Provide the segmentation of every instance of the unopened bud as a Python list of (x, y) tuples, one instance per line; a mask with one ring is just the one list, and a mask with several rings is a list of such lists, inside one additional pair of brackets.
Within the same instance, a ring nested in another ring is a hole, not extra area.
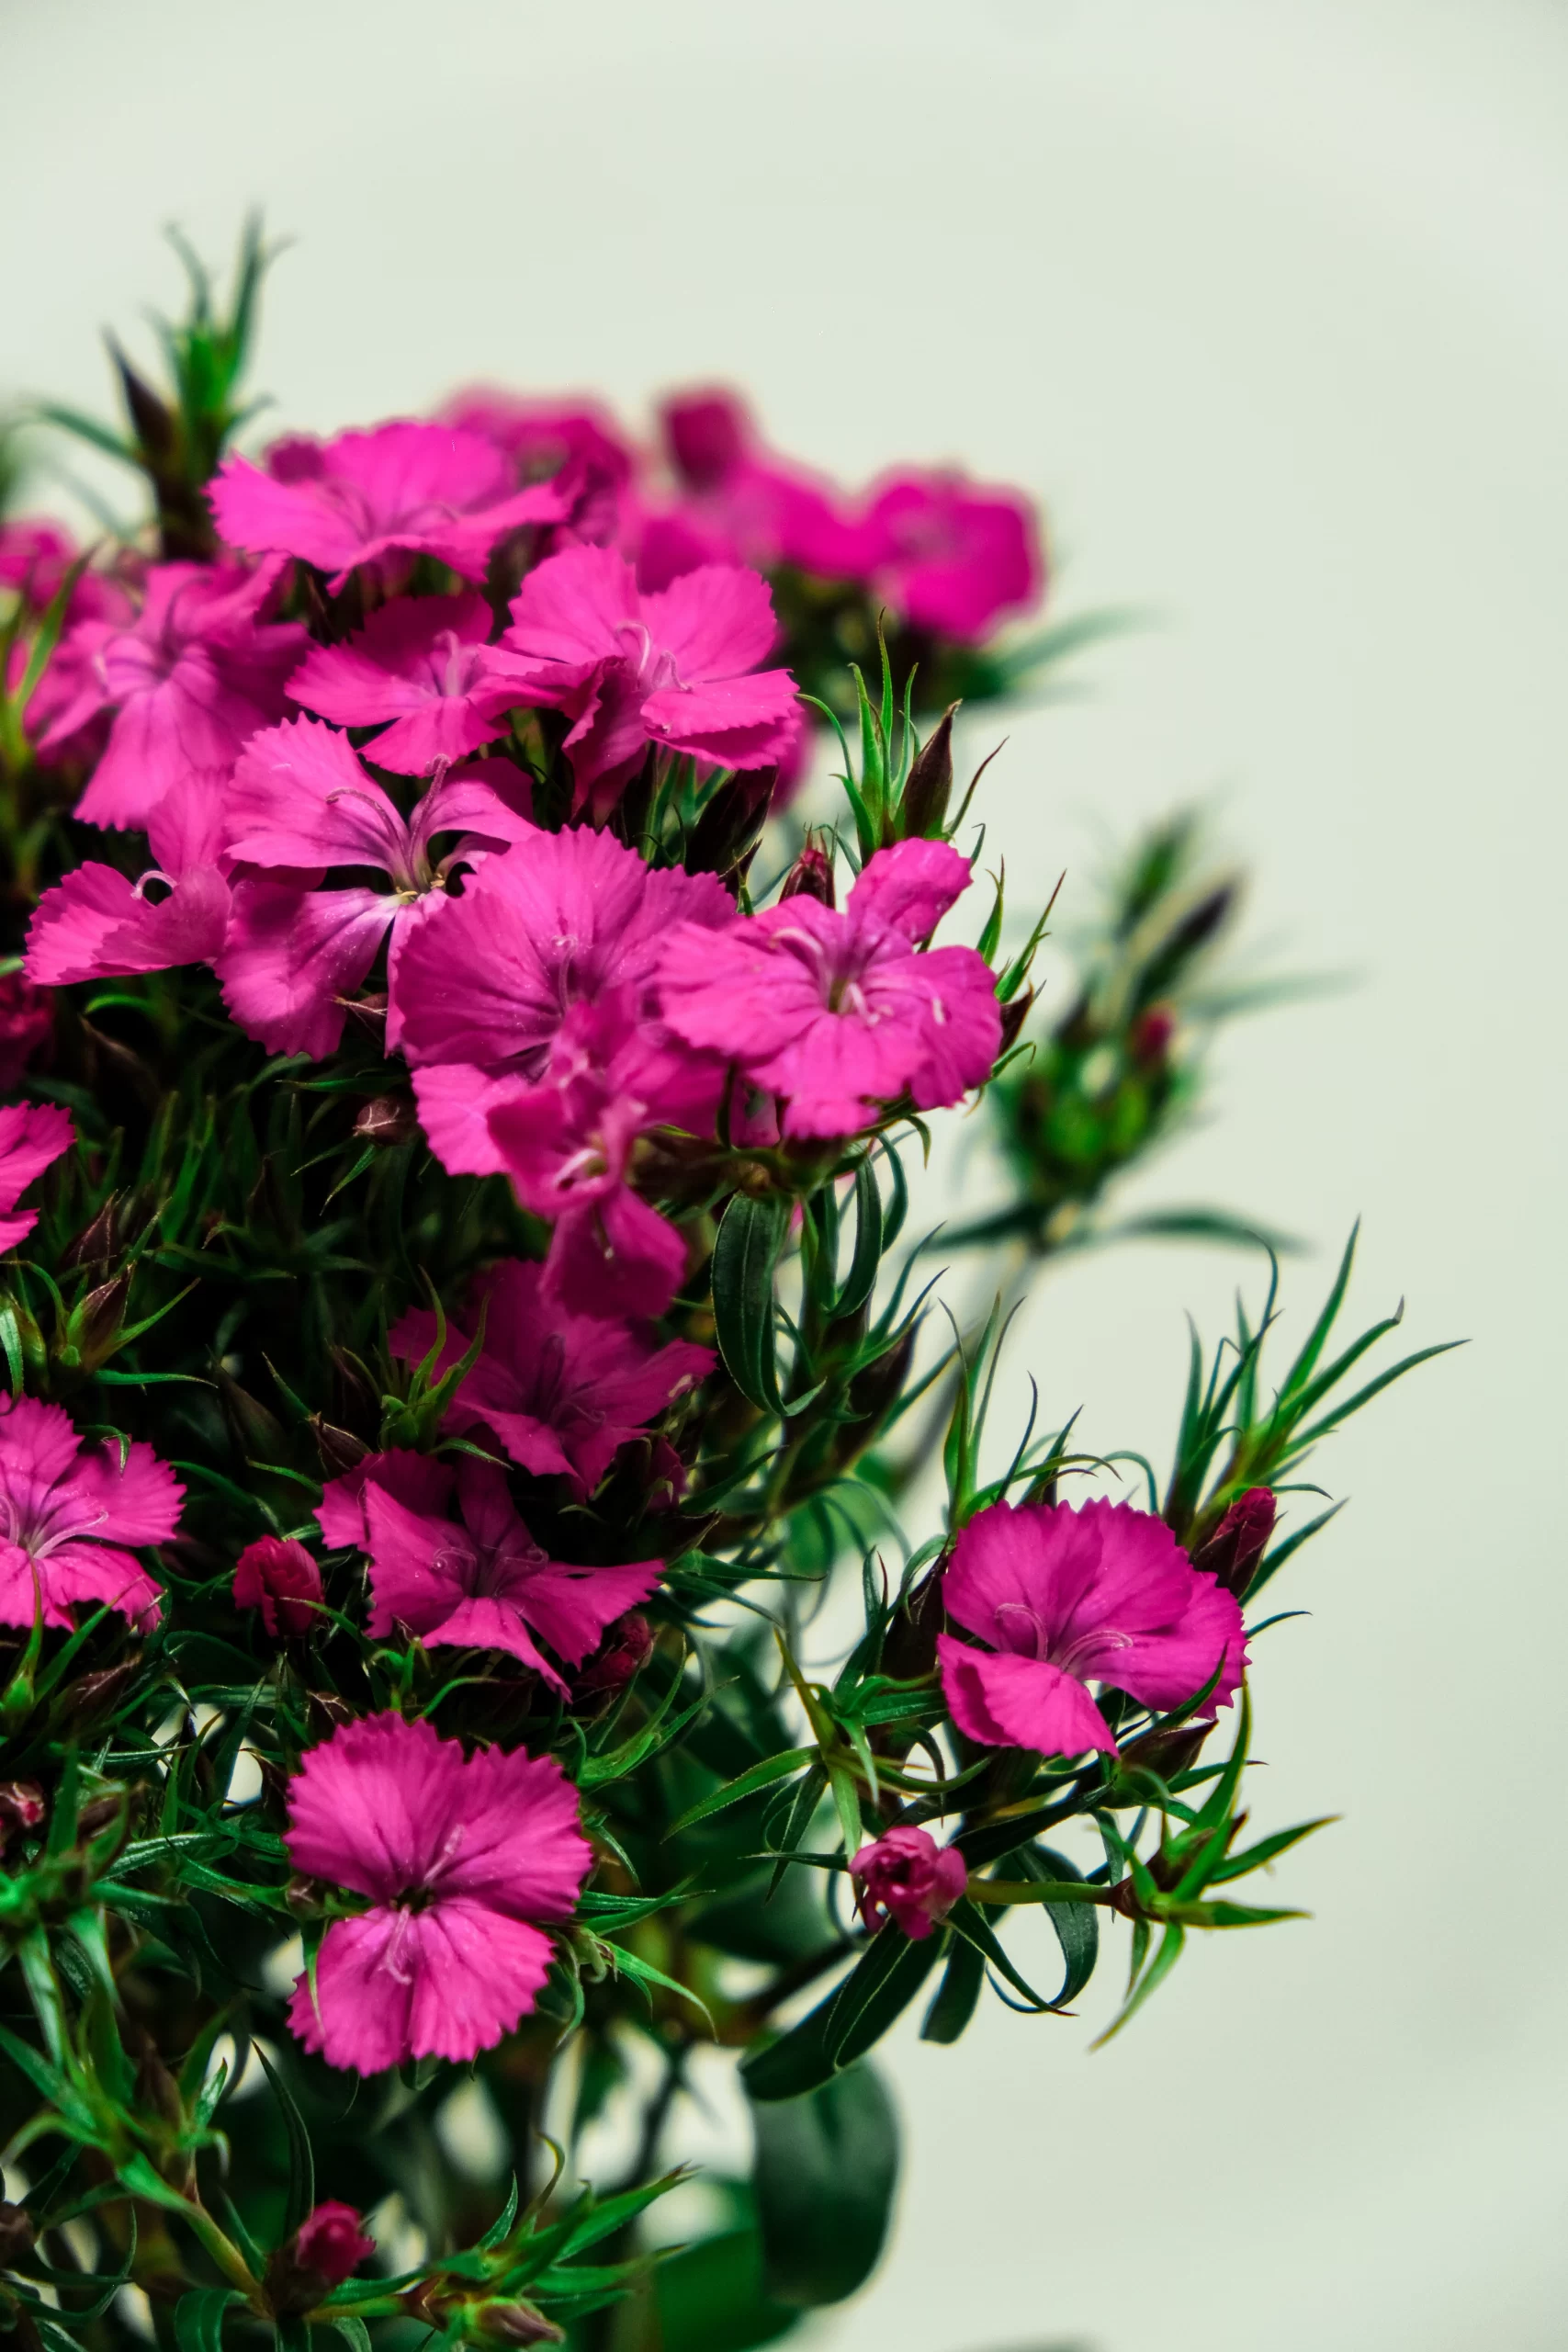
[(70, 1682), (57, 1694), (51, 1714), (51, 1729), (67, 1736), (83, 1730), (112, 1711), (122, 1690), (134, 1679), (140, 1670), (140, 1654), (120, 1660), (116, 1666), (82, 1676)]
[(631, 1611), (610, 1625), (599, 1650), (575, 1676), (575, 1691), (579, 1696), (621, 1690), (637, 1676), (651, 1653), (654, 1638), (649, 1622), (640, 1611)]
[(268, 2300), (275, 2316), (296, 2316), (315, 2308), (333, 2289), (344, 2283), (359, 2265), (375, 2252), (375, 2242), (363, 2232), (361, 2213), (345, 2203), (334, 2200), (317, 2205), (290, 2238), (272, 2254), (267, 2265), (265, 2281)]
[(776, 768), (739, 771), (712, 794), (688, 841), (683, 863), (688, 872), (711, 872), (725, 879), (734, 895), (733, 877), (744, 871), (766, 818), (777, 775)]
[(520, 2347), (565, 2342), (564, 2331), (547, 2319), (531, 2304), (514, 2300), (483, 2303), (471, 2312), (470, 2333), (491, 2342)]
[(8, 2201), (0, 2201), (0, 2267), (13, 2268), (33, 2252), (35, 2234), (31, 2219), (25, 2206)]
[(1156, 1003), (1145, 1011), (1134, 1023), (1128, 1038), (1129, 1050), (1135, 1064), (1145, 1069), (1156, 1068), (1165, 1061), (1177, 1027), (1175, 1015), (1169, 1006)]
[(919, 1679), (935, 1669), (938, 1640), (944, 1620), (940, 1562), (914, 1586), (890, 1621), (884, 1642), (881, 1662), (881, 1672), (898, 1681)]
[(245, 1459), (267, 1464), (287, 1459), (288, 1440), (277, 1418), (231, 1376), (221, 1363), (214, 1370), (225, 1416)]
[(1277, 1508), (1274, 1494), (1265, 1487), (1248, 1489), (1234, 1501), (1209, 1539), (1191, 1555), (1194, 1567), (1215, 1577), (1222, 1589), (1245, 1600), (1273, 1531)]
[(321, 1464), (330, 1477), (339, 1477), (355, 1469), (372, 1450), (365, 1441), (352, 1432), (326, 1421), (319, 1415), (312, 1415), (311, 1422)]
[(689, 487), (702, 492), (720, 486), (743, 460), (750, 436), (749, 423), (743, 404), (726, 390), (714, 389), (674, 399), (663, 405), (662, 419), (665, 437), (674, 467)]
[(1017, 1041), (1034, 1002), (1034, 989), (1025, 987), (1000, 1007), (1000, 1037), (998, 1054), (998, 1060), (1010, 1050)]
[(68, 1246), (62, 1256), (62, 1263), (71, 1267), (106, 1263), (119, 1253), (123, 1195), (111, 1193), (90, 1222)]
[(91, 1290), (71, 1312), (58, 1352), (62, 1366), (92, 1372), (112, 1356), (118, 1343), (132, 1277), (127, 1272)]
[(345, 1001), (345, 1010), (350, 1019), (379, 1046), (383, 1045), (389, 1007), (389, 997), (385, 991), (366, 993), (357, 998)]
[(42, 1787), (35, 1781), (14, 1780), (0, 1782), (0, 1849), (15, 1839), (24, 1840), (43, 1824), (48, 1810)]
[(819, 843), (809, 836), (784, 883), (781, 899), (802, 895), (814, 899), (830, 909), (837, 905), (832, 861)]
[(388, 1093), (365, 1102), (355, 1119), (352, 1132), (356, 1138), (382, 1146), (400, 1145), (413, 1140), (421, 1131), (413, 1100), (400, 1093)]
[(322, 1585), (319, 1565), (298, 1539), (265, 1536), (244, 1547), (235, 1566), (232, 1590), (236, 1607), (259, 1610), (267, 1633), (275, 1637), (297, 1635), (310, 1632), (321, 1623)]
[(912, 763), (899, 806), (900, 832), (903, 838), (938, 838), (941, 834), (950, 801), (953, 778), (951, 729), (958, 704), (951, 705)]

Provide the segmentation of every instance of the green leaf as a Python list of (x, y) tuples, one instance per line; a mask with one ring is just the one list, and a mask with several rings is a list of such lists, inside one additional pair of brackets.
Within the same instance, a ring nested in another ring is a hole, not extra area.
[(784, 1196), (771, 1193), (759, 1199), (737, 1193), (725, 1211), (715, 1243), (711, 1276), (716, 1330), (720, 1354), (738, 1389), (761, 1410), (782, 1415), (775, 1361), (773, 1275), (789, 1224), (789, 1203)]
[(897, 2176), (898, 2133), (893, 2105), (874, 2067), (859, 2064), (796, 2100), (753, 2107), (756, 2150), (754, 2182), (762, 2247), (764, 2289), (772, 2297), (796, 2306), (818, 2307), (839, 2302), (860, 2288), (875, 2266), (886, 2240)]
[(243, 2304), (244, 2298), (234, 2289), (213, 2288), (193, 2290), (181, 2296), (174, 2313), (175, 2334), (180, 2352), (221, 2352), (223, 2316), (231, 2304)]
[(955, 2043), (971, 2022), (985, 1981), (985, 1957), (974, 1944), (959, 1938), (951, 1941), (949, 1955), (941, 1984), (928, 2010), (921, 2028), (921, 2040), (942, 2044)]
[(833, 1306), (835, 1320), (855, 1314), (868, 1300), (874, 1286), (883, 1251), (883, 1216), (874, 1154), (867, 1152), (855, 1170), (856, 1241), (851, 1266), (842, 1291)]
[(692, 1806), (672, 1824), (665, 1835), (671, 1838), (699, 1821), (749, 1797), (810, 1762), (818, 1753), (813, 1746), (790, 1750), (760, 1762)]
[(739, 2070), (749, 2096), (754, 2102), (792, 2098), (812, 2090), (865, 2053), (906, 2008), (936, 1962), (942, 1945), (939, 1937), (913, 1942), (890, 1926), (876, 1935), (855, 1966), (833, 1993), (779, 2041), (747, 2056)]
[(259, 2042), (252, 2044), (271, 2086), (284, 2120), (288, 2150), (289, 2167), (284, 2222), (285, 2234), (297, 2229), (315, 2206), (313, 2158), (309, 2133), (297, 2105), (281, 2076)]

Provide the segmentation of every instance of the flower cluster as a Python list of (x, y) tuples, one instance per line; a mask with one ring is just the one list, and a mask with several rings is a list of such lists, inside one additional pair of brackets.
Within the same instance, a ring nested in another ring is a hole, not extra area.
[[(119, 363), (152, 519), (89, 562), (49, 523), (0, 523), (0, 1910), (18, 1967), (3, 2054), (17, 2149), (64, 2143), (0, 2232), (0, 2312), (25, 2346), (120, 2345), (120, 2287), (175, 2296), (174, 2336), (214, 2347), (231, 2303), (291, 2352), (312, 2324), (474, 2346), (561, 2341), (635, 2278), (635, 2230), (700, 2039), (736, 2052), (759, 2124), (738, 2276), (773, 2275), (763, 2311), (681, 2305), (682, 2254), (642, 2288), (652, 2342), (759, 2342), (784, 2306), (846, 2294), (876, 2259), (895, 2165), (886, 2102), (862, 2060), (934, 1973), (927, 2037), (956, 2041), (990, 1975), (1016, 2008), (1070, 2011), (1115, 1919), (1132, 1928), (1132, 2014), (1196, 1931), (1265, 1922), (1232, 1888), (1303, 1831), (1245, 1843), (1249, 1599), (1322, 1521), (1275, 1539), (1276, 1511), (1325, 1429), (1404, 1366), (1334, 1402), (1371, 1340), (1328, 1348), (1349, 1269), (1281, 1378), (1259, 1374), (1274, 1299), (1190, 1378), (1168, 1482), (1126, 1498), (1126, 1464), (1028, 1425), (995, 1459), (1000, 1317), (942, 1336), (918, 1186), (933, 1114), (992, 1099), (1017, 1186), (957, 1238), (1058, 1249), (1181, 1098), (1183, 990), (1234, 892), (1182, 897), (1180, 858), (1149, 849), (1073, 1010), (1026, 1037), (1043, 921), (1019, 925), (953, 785), (953, 693), (981, 700), (1016, 676), (1004, 632), (1043, 593), (1039, 527), (1021, 494), (903, 469), (851, 494), (772, 451), (728, 394), (674, 398), (642, 449), (596, 405), (468, 392), (434, 417), (231, 449), (260, 245), (226, 321), (200, 280), (166, 399)], [(613, 2091), (637, 2105), (649, 2083), (637, 2179), (569, 2206), (537, 2159), (542, 2116), (570, 2154)], [(488, 2205), (451, 2151), (459, 2066), (519, 2185)], [(831, 816), (789, 809), (823, 708), (858, 722)], [(1012, 1906), (1034, 1904), (1062, 1946), (1061, 1989), (1036, 1990), (1003, 1941)], [(831, 1583), (864, 1627), (829, 1667), (807, 1595)], [(395, 2279), (380, 2209), (395, 2190), (424, 2236)], [(862, 2149), (866, 2180), (842, 2200), (838, 2147)], [(776, 2101), (813, 2102), (809, 2129), (775, 2131)]]

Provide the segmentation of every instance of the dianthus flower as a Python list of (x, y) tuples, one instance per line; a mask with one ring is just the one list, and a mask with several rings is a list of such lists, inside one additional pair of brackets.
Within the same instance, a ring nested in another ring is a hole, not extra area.
[[(133, 884), (117, 868), (88, 859), (42, 896), (28, 930), (24, 966), (28, 979), (54, 986), (216, 961), (224, 943), (231, 901), (222, 842), (224, 818), (221, 777), (193, 773), (173, 783), (145, 820), (154, 865)], [(156, 900), (148, 892), (154, 883), (168, 893)]]
[(640, 1021), (658, 1013), (652, 979), (671, 926), (683, 922), (711, 933), (736, 922), (735, 906), (716, 876), (649, 868), (633, 849), (585, 826), (551, 833), (524, 826), (515, 832), (518, 854), (490, 861), (466, 882), (461, 897), (435, 910), (439, 920), (411, 925), (392, 983), (402, 1050), (412, 1066), (457, 1062), (537, 1078), (570, 1008), (624, 990)]
[[(426, 1458), (395, 1451), (370, 1459), (355, 1481), (364, 1530), (358, 1541), (370, 1564), (370, 1634), (382, 1639), (400, 1621), (428, 1646), (453, 1645), (502, 1651), (517, 1658), (564, 1694), (569, 1686), (554, 1662), (538, 1648), (541, 1638), (564, 1664), (574, 1667), (597, 1647), (608, 1625), (653, 1591), (661, 1572), (660, 1560), (591, 1567), (549, 1560), (514, 1509), (502, 1467), (465, 1455), (456, 1469), (435, 1463), (436, 1478), (422, 1467)], [(329, 1515), (341, 1528), (336, 1498)]]
[(289, 692), (304, 707), (343, 727), (384, 726), (384, 731), (364, 748), (378, 765), (403, 774), (425, 774), (437, 761), (457, 762), (504, 731), (498, 719), (517, 699), (515, 657), (488, 644), (491, 615), (483, 595), (400, 598), (374, 612), (363, 629), (340, 645), (314, 645), (289, 682)]
[(303, 436), (284, 440), (268, 451), (265, 472), (237, 455), (227, 458), (209, 492), (220, 534), (231, 547), (297, 557), (331, 574), (329, 588), (339, 591), (354, 570), (422, 553), (436, 558), (466, 579), (482, 580), (491, 551), (501, 537), (525, 525), (559, 522), (570, 510), (570, 492), (553, 481), (515, 490), (506, 459), (491, 441), (476, 434), (429, 423), (397, 421), (321, 443)]
[(0, 1393), (0, 1623), (30, 1626), (39, 1609), (45, 1626), (69, 1628), (74, 1604), (107, 1605), (142, 1631), (150, 1630), (160, 1613), (163, 1591), (128, 1547), (157, 1544), (174, 1534), (185, 1488), (145, 1442), (83, 1451), (76, 1430), (62, 1408), (23, 1396), (13, 1400)]
[[(316, 721), (302, 719), (268, 731), (252, 742), (224, 795), (226, 851), (235, 863), (264, 871), (235, 881), (231, 922), (217, 969), (231, 1016), (272, 1052), (329, 1053), (342, 1037), (345, 995), (360, 985), (390, 931), (389, 1046), (398, 1045), (397, 962), (408, 925), (424, 904), (440, 900), (452, 868), (532, 831), (488, 783), (468, 773), (446, 777), (423, 796), (408, 821), (359, 763), (344, 734)], [(379, 891), (362, 884), (318, 888), (324, 869), (369, 869), (384, 873), (391, 889)], [(459, 837), (438, 859), (433, 842), (441, 835)]]
[(35, 1227), (38, 1210), (17, 1207), (23, 1191), (67, 1149), (75, 1137), (72, 1119), (65, 1110), (51, 1105), (16, 1104), (0, 1107), (0, 1250), (11, 1250)]
[(762, 579), (736, 566), (714, 565), (688, 572), (662, 592), (643, 595), (629, 564), (614, 550), (581, 546), (549, 558), (525, 577), (501, 643), (523, 658), (520, 699), (565, 711), (573, 722), (563, 745), (572, 763), (577, 808), (604, 811), (654, 743), (713, 764), (745, 770), (774, 764), (792, 749), (801, 726), (795, 684), (787, 670), (758, 670), (778, 637), (770, 594)]
[(53, 1022), (52, 999), (50, 990), (34, 986), (19, 970), (0, 974), (0, 1092), (10, 1092), (50, 1038)]
[(68, 631), (49, 668), (48, 724), (38, 736), (38, 753), (47, 760), (100, 712), (115, 713), (108, 741), (73, 814), (85, 822), (111, 828), (141, 828), (171, 786), (193, 775), (228, 771), (249, 737), (285, 715), (285, 682), (309, 642), (302, 625), (262, 622), (260, 615), (276, 586), (280, 566), (255, 570), (178, 562), (151, 568), (141, 610), (131, 621), (86, 617)]
[(238, 1609), (259, 1609), (266, 1632), (275, 1637), (302, 1634), (325, 1623), (321, 1606), (323, 1595), (319, 1565), (298, 1539), (265, 1536), (247, 1545), (238, 1557), (232, 1582), (232, 1597)]
[(672, 934), (660, 968), (660, 1004), (667, 1025), (689, 1045), (726, 1056), (751, 1084), (784, 1099), (784, 1133), (796, 1137), (852, 1135), (906, 1091), (920, 1110), (951, 1104), (988, 1075), (999, 1046), (1000, 1021), (993, 975), (975, 950), (960, 946), (917, 950), (971, 879), (966, 861), (947, 843), (911, 840), (877, 853), (867, 862), (840, 912), (801, 892), (711, 938), (683, 927)]
[(953, 1847), (941, 1848), (926, 1830), (915, 1825), (897, 1825), (856, 1852), (850, 1864), (852, 1875), (862, 1883), (858, 1900), (863, 1915), (874, 1933), (890, 1917), (911, 1940), (925, 1940), (964, 1893), (968, 1871), (962, 1854)]
[(945, 1700), (958, 1730), (980, 1743), (1032, 1748), (1048, 1757), (1117, 1751), (1114, 1736), (1087, 1687), (1090, 1680), (1109, 1684), (1149, 1708), (1170, 1709), (1190, 1700), (1219, 1671), (1206, 1711), (1231, 1701), (1246, 1668), (1241, 1607), (1212, 1577), (1198, 1572), (1161, 1520), (1126, 1505), (1097, 1498), (1079, 1507), (994, 1505), (976, 1514), (959, 1536), (942, 1584), (946, 1615), (990, 1646), (979, 1650), (944, 1634), (938, 1640)]
[(289, 2252), (299, 2267), (321, 2279), (328, 2289), (343, 2283), (359, 2265), (376, 2252), (375, 2242), (363, 2229), (361, 2213), (355, 2208), (338, 2200), (330, 2200), (315, 2206), (295, 2233)]
[(455, 395), (440, 413), (444, 424), (487, 437), (512, 459), (525, 482), (569, 473), (577, 490), (569, 526), (571, 537), (592, 544), (604, 544), (616, 536), (622, 498), (632, 473), (632, 455), (612, 417), (590, 398), (572, 400), (526, 399), (480, 386)]
[[(470, 1346), (479, 1299), (487, 1302), (483, 1347), (454, 1397), (446, 1426), (455, 1433), (487, 1427), (512, 1459), (536, 1476), (564, 1475), (580, 1496), (596, 1488), (618, 1452), (714, 1368), (711, 1351), (684, 1340), (654, 1347), (629, 1324), (565, 1312), (543, 1295), (539, 1267), (513, 1259), (498, 1265), (480, 1285), (472, 1314), (449, 1325), (438, 1369), (457, 1362)], [(392, 1353), (408, 1362), (421, 1361), (435, 1344), (434, 1315), (418, 1308), (404, 1315), (389, 1337)]]
[(495, 2043), (532, 2009), (551, 1962), (551, 1939), (539, 1924), (569, 1918), (592, 1860), (579, 1825), (576, 1793), (553, 1758), (491, 1748), (466, 1758), (458, 1742), (441, 1739), (428, 1723), (385, 1713), (348, 1724), (307, 1754), (289, 1788), (290, 1826), (285, 1838), (295, 1870), (368, 1898), (365, 1913), (330, 1925), (313, 1974), (298, 1978), (288, 2018), (296, 2036), (333, 2065), (372, 2075), (415, 2056), (467, 2062)]
[[(964, 643), (980, 641), (1006, 614), (1032, 605), (1043, 592), (1044, 574), (1035, 511), (1030, 500), (1012, 491), (976, 484), (957, 473), (908, 471), (886, 478), (870, 495), (861, 523), (864, 571), (868, 587), (914, 628)], [(793, 560), (807, 564), (807, 550), (797, 545)], [(830, 561), (835, 550), (829, 545), (821, 551)]]

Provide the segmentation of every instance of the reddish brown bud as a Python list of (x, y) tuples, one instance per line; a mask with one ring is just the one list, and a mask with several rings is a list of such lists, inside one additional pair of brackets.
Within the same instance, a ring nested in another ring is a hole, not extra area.
[(363, 1104), (354, 1123), (353, 1133), (356, 1138), (383, 1146), (403, 1144), (414, 1139), (420, 1131), (416, 1110), (412, 1098), (401, 1093), (389, 1093), (370, 1100)]
[(469, 2324), (475, 2334), (492, 2342), (515, 2346), (528, 2346), (566, 2342), (564, 2332), (530, 2304), (515, 2301), (486, 2302), (471, 2312)]
[(831, 859), (820, 845), (808, 836), (783, 887), (781, 899), (802, 894), (813, 898), (830, 909), (836, 906), (835, 882)]
[(1269, 1488), (1257, 1487), (1244, 1492), (1228, 1509), (1211, 1538), (1191, 1555), (1193, 1566), (1201, 1572), (1213, 1575), (1221, 1588), (1245, 1600), (1273, 1531), (1277, 1507), (1274, 1496)]
[(66, 1685), (57, 1698), (51, 1717), (52, 1728), (63, 1732), (80, 1731), (111, 1711), (121, 1691), (133, 1680), (140, 1669), (140, 1654), (120, 1660), (116, 1666), (82, 1676)]
[(1016, 1043), (1033, 1004), (1035, 992), (1032, 988), (1026, 987), (1000, 1007), (1000, 1037), (998, 1056), (998, 1059), (1007, 1054)]
[(276, 1637), (309, 1633), (321, 1623), (322, 1584), (318, 1564), (299, 1540), (265, 1536), (246, 1546), (236, 1563), (232, 1589), (236, 1607), (259, 1610), (267, 1634)]
[(325, 1421), (320, 1415), (313, 1415), (311, 1421), (322, 1466), (331, 1477), (342, 1476), (357, 1466), (372, 1450), (365, 1441), (351, 1431)]
[(890, 1622), (884, 1644), (880, 1670), (896, 1680), (915, 1680), (934, 1670), (937, 1656), (937, 1638), (944, 1621), (941, 1570), (943, 1564), (939, 1561), (913, 1588)]
[(940, 835), (946, 816), (953, 781), (952, 745), (953, 720), (959, 705), (952, 704), (912, 763), (898, 810), (902, 836), (934, 838)]
[(68, 1246), (62, 1256), (62, 1263), (71, 1267), (106, 1263), (119, 1253), (123, 1195), (112, 1193), (89, 1223)]
[(640, 1611), (633, 1611), (610, 1624), (602, 1645), (574, 1678), (577, 1696), (616, 1691), (625, 1688), (643, 1668), (653, 1649), (654, 1634), (649, 1621)]
[(47, 1808), (43, 1789), (35, 1781), (13, 1780), (0, 1782), (0, 1849), (15, 1839), (24, 1839), (41, 1826), (46, 1817)]
[(1177, 1026), (1174, 1013), (1168, 1006), (1157, 1004), (1147, 1008), (1134, 1022), (1129, 1036), (1129, 1049), (1134, 1064), (1145, 1069), (1159, 1067), (1166, 1059)]

